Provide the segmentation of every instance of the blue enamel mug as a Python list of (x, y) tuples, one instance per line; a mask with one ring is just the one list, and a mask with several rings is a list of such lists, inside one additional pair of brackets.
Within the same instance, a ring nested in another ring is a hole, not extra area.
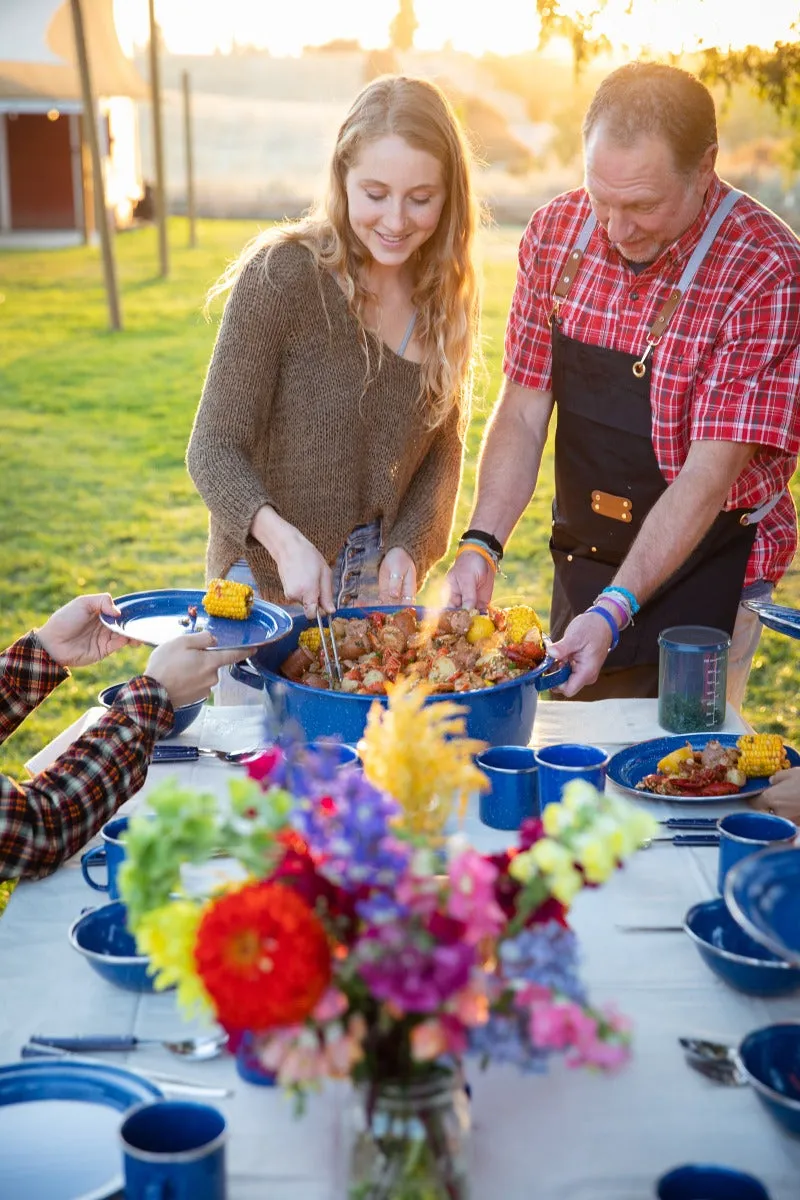
[(606, 771), (610, 758), (606, 750), (595, 746), (576, 743), (561, 743), (540, 748), (534, 753), (538, 769), (539, 802), (541, 811), (550, 803), (560, 802), (564, 788), (573, 780), (584, 780), (601, 792), (605, 789)]
[(222, 1114), (212, 1106), (190, 1101), (162, 1100), (137, 1106), (126, 1115), (120, 1130), (123, 1153), (126, 1200), (226, 1200), (225, 1163), (226, 1123)]
[(508, 745), (489, 748), (476, 756), (475, 763), (488, 779), (491, 786), (489, 792), (481, 793), (479, 801), (479, 813), (481, 822), (493, 828), (508, 830), (518, 830), (525, 819), (539, 815), (537, 779), (537, 767), (533, 750), (527, 747)]
[(799, 831), (792, 821), (776, 815), (754, 811), (728, 813), (717, 822), (717, 830), (719, 834), (718, 891), (723, 894), (726, 874), (734, 864), (770, 845), (792, 844)]
[[(103, 825), (100, 831), (102, 845), (92, 848), (83, 854), (81, 860), (81, 870), (84, 878), (91, 888), (109, 893), (109, 899), (116, 900), (120, 898), (117, 879), (118, 871), (125, 858), (125, 846), (122, 838), (127, 829), (128, 817), (117, 817)], [(106, 866), (107, 876), (105, 883), (91, 877), (91, 869), (98, 866)]]

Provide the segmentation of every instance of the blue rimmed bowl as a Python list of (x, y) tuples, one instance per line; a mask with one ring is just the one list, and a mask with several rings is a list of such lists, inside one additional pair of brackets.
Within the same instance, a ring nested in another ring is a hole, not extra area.
[[(387, 704), (387, 697), (320, 689), (289, 680), (280, 674), (281, 665), (298, 644), (301, 633), (315, 623), (301, 615), (295, 617), (291, 632), (280, 641), (262, 647), (244, 663), (236, 663), (229, 669), (234, 678), (255, 688), (266, 689), (282, 722), (299, 727), (308, 741), (333, 737), (354, 746), (363, 736), (368, 713), (373, 703)], [(494, 686), (470, 691), (433, 694), (425, 703), (454, 702), (464, 709), (465, 735), (491, 745), (528, 745), (532, 734), (539, 693), (562, 684), (569, 677), (570, 667), (547, 657), (540, 665), (516, 678)], [(372, 612), (392, 614), (410, 606), (370, 605), (364, 608), (340, 608), (335, 616), (362, 618)], [(419, 619), (430, 611), (418, 605), (415, 610)]]
[[(190, 704), (180, 706), (174, 710), (173, 723), (169, 731), (163, 735), (159, 740), (176, 737), (189, 728), (199, 715), (206, 702), (204, 698)], [(121, 688), (126, 686), (127, 681), (105, 687), (98, 695), (98, 701), (103, 707), (108, 708), (112, 705)]]
[(753, 1031), (744, 1037), (737, 1050), (738, 1065), (763, 1105), (774, 1119), (790, 1134), (800, 1138), (800, 1021), (770, 1025)]
[(133, 992), (154, 992), (154, 981), (150, 971), (150, 961), (148, 957), (138, 954), (134, 937), (127, 929), (125, 905), (119, 900), (87, 911), (74, 921), (69, 930), (70, 944), (89, 964), (96, 973), (114, 986)]
[(800, 988), (800, 968), (792, 966), (752, 939), (735, 920), (721, 897), (694, 905), (685, 916), (684, 929), (696, 946), (704, 962), (725, 982), (737, 990), (751, 995), (768, 996), (787, 994)]

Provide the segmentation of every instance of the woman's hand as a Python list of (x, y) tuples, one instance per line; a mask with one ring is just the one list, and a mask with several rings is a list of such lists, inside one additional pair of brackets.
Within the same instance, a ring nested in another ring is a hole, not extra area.
[(417, 588), (416, 567), (410, 555), (402, 547), (394, 547), (387, 552), (380, 565), (378, 576), (379, 603), (392, 605), (401, 604), (412, 604), (416, 597)]
[(800, 824), (800, 766), (779, 771), (770, 778), (770, 786), (750, 802), (752, 807), (787, 818), (796, 824)]
[(329, 613), (335, 611), (332, 570), (318, 550), (298, 529), (282, 518), (270, 506), (263, 506), (257, 513), (251, 525), (251, 533), (268, 551), (276, 563), (286, 599), (302, 604), (306, 617), (313, 620), (319, 607)]
[(101, 622), (99, 614), (104, 613), (110, 616), (119, 616), (120, 612), (109, 593), (78, 596), (53, 613), (37, 633), (40, 643), (55, 662), (64, 667), (82, 666), (94, 664), (122, 647), (139, 645), (139, 642), (114, 631)]

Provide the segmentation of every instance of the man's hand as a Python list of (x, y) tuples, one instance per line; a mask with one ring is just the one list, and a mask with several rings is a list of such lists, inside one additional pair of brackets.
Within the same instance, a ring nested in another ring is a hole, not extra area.
[(491, 601), (495, 578), (495, 573), (482, 555), (465, 551), (459, 555), (447, 574), (445, 581), (449, 589), (449, 599), (447, 603), (453, 607), (474, 608), (485, 609)]
[(606, 621), (596, 613), (581, 613), (572, 620), (561, 639), (550, 646), (550, 654), (560, 662), (569, 662), (572, 672), (567, 681), (557, 689), (565, 696), (572, 697), (584, 687), (593, 683), (597, 680), (610, 648), (612, 639), (611, 631)]
[(55, 662), (64, 667), (82, 666), (94, 664), (124, 646), (137, 646), (139, 642), (114, 631), (102, 623), (99, 616), (101, 612), (111, 616), (119, 616), (120, 612), (109, 593), (78, 596), (69, 602), (54, 613), (37, 632), (40, 643)]
[(786, 770), (782, 770), (771, 776), (769, 788), (749, 801), (752, 807), (787, 818), (796, 824), (800, 823), (800, 766)]
[(209, 653), (207, 648), (216, 644), (216, 640), (210, 632), (205, 631), (200, 633), (181, 635), (157, 647), (152, 653), (145, 669), (144, 674), (162, 684), (168, 693), (174, 708), (207, 698), (212, 688), (217, 683), (219, 669), (248, 657), (253, 648), (247, 648)]
[(412, 604), (415, 600), (417, 588), (416, 567), (408, 552), (400, 547), (394, 547), (387, 552), (380, 565), (378, 576), (379, 599), (381, 604)]

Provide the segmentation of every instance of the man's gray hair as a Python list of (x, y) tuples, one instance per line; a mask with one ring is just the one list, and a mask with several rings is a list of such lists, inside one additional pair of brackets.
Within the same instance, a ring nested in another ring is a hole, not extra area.
[(683, 172), (690, 172), (698, 166), (706, 150), (718, 143), (715, 107), (711, 93), (699, 79), (685, 70), (664, 64), (636, 61), (625, 65), (610, 73), (601, 83), (590, 104), (583, 122), (584, 143), (598, 124), (602, 122), (605, 133), (622, 145), (629, 145), (643, 134), (663, 137), (672, 148), (677, 168)]

